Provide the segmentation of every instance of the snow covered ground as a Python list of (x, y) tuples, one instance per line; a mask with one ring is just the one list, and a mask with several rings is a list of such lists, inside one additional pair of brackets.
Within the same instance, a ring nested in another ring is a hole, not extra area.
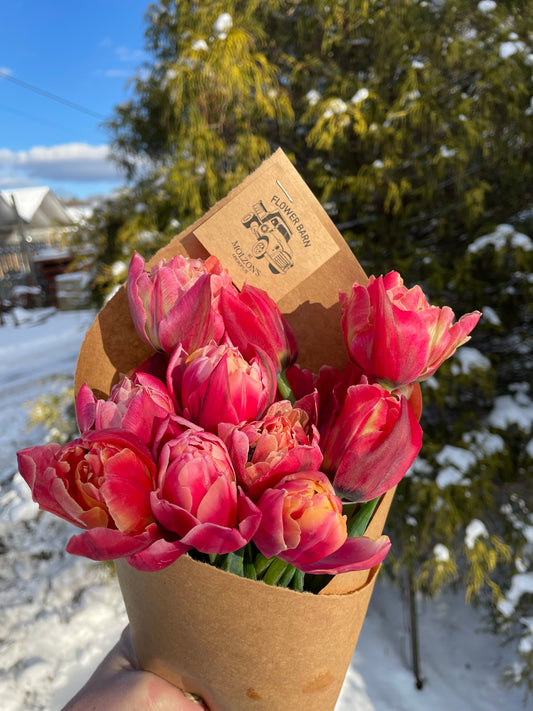
[[(27, 431), (25, 403), (62, 385), (73, 372), (82, 337), (94, 317), (90, 312), (59, 312), (40, 310), (18, 314), (26, 319), (17, 328), (9, 322), (0, 329), (0, 704), (2, 711), (58, 711), (87, 678), (104, 654), (114, 644), (127, 621), (122, 601), (111, 567), (64, 554), (64, 546), (74, 529), (70, 525), (40, 511), (31, 500), (27, 486), (16, 472), (16, 450), (43, 442), (43, 431)], [(500, 646), (497, 638), (484, 631), (480, 612), (465, 606), (462, 597), (448, 592), (434, 600), (420, 602), (420, 632), (423, 690), (417, 690), (410, 670), (409, 629), (406, 604), (399, 592), (382, 579), (378, 581), (369, 611), (336, 711), (502, 711), (522, 711), (522, 691), (502, 687), (498, 681), (503, 668), (511, 663), (512, 650)]]

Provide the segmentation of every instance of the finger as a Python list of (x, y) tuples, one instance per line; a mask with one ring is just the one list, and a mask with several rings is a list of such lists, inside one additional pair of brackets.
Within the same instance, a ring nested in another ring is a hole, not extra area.
[(118, 651), (125, 659), (130, 667), (135, 670), (140, 670), (140, 666), (132, 634), (130, 625), (127, 625), (121, 635), (118, 645)]

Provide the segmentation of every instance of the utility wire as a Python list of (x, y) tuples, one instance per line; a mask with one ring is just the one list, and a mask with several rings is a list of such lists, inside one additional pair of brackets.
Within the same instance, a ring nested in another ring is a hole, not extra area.
[(99, 119), (106, 119), (104, 115), (87, 108), (81, 105), (63, 98), (59, 96), (16, 78), (12, 76), (7, 72), (0, 69), (0, 78), (10, 81), (28, 90), (32, 91), (52, 100), (65, 105), (73, 109)]
[(15, 115), (19, 116), (36, 123), (43, 124), (43, 123), (47, 125), (63, 131), (69, 130), (64, 126), (53, 121), (47, 120), (41, 117), (37, 117), (35, 114), (31, 114), (12, 107), (0, 104), (0, 111), (5, 111)]

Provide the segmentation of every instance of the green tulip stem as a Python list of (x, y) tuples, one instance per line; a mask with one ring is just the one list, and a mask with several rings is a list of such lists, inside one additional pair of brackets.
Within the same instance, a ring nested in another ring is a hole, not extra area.
[(291, 586), (290, 587), (294, 590), (298, 592), (304, 592), (304, 580), (305, 576), (304, 572), (297, 568), (295, 568), (295, 571)]
[(287, 565), (286, 569), (278, 581), (277, 585), (281, 587), (290, 587), (292, 581), (296, 572), (296, 568), (291, 565)]
[(277, 383), (278, 389), (282, 399), (287, 400), (293, 405), (295, 401), (295, 397), (289, 384), (286, 375), (285, 371), (278, 373), (277, 378)]
[(221, 556), (220, 556), (218, 565), (221, 569), (244, 578), (244, 555), (245, 547), (238, 550)]
[(256, 573), (257, 578), (261, 579), (263, 575), (270, 565), (273, 560), (266, 558), (263, 554), (259, 553), (255, 556), (254, 565)]
[[(289, 571), (292, 567), (292, 574), (294, 573), (294, 568), (289, 564), (277, 558), (273, 557), (262, 579), (264, 582), (270, 585), (279, 585), (286, 586), (288, 583), (282, 585), (282, 580), (285, 576), (285, 581), (289, 575)], [(291, 574), (289, 581), (293, 578)]]
[(364, 535), (371, 518), (381, 497), (377, 497), (370, 501), (360, 504), (358, 508), (350, 514), (351, 504), (345, 504), (343, 510), (348, 516), (347, 528), (349, 537), (355, 537)]
[(254, 563), (254, 555), (252, 545), (250, 541), (245, 547), (244, 551), (243, 568), (244, 577), (254, 580), (257, 580), (257, 576), (256, 569)]

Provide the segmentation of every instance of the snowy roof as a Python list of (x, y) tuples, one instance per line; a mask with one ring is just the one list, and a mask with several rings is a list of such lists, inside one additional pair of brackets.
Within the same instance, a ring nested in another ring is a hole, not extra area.
[(50, 189), (47, 187), (32, 187), (10, 190), (5, 190), (0, 193), (3, 198), (8, 204), (12, 204), (14, 200), (18, 214), (25, 222), (30, 222), (42, 203)]
[[(62, 204), (48, 186), (23, 188), (9, 190), (0, 191), (0, 222), (16, 223), (18, 215), (24, 223), (33, 225), (37, 227), (44, 227), (56, 224), (71, 225), (73, 221)], [(2, 218), (5, 212), (6, 216), (5, 222)], [(13, 208), (13, 202), (16, 208), (16, 214)]]
[(69, 205), (65, 206), (65, 211), (70, 217), (73, 223), (82, 223), (91, 217), (94, 211), (93, 206), (89, 205), (83, 205)]

